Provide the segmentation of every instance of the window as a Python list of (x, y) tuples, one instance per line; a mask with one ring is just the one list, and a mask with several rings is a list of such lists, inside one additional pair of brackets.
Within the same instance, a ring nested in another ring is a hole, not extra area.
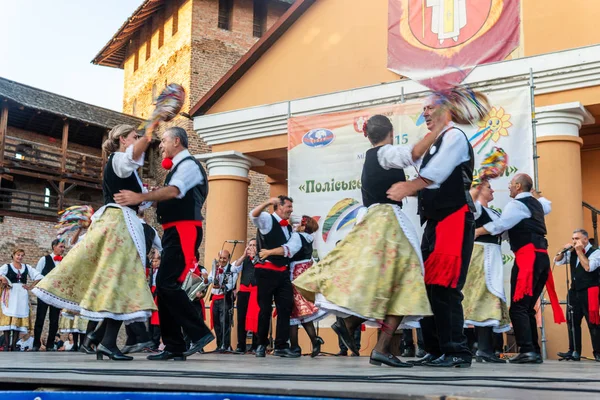
[(25, 157), (20, 153), (16, 152), (18, 153), (15, 153), (15, 158), (19, 160), (24, 160)]
[(260, 38), (264, 33), (266, 29), (267, 9), (267, 0), (254, 0), (253, 7), (254, 7), (253, 14), (253, 36)]
[(219, 0), (218, 26), (220, 29), (231, 30), (231, 20), (233, 8), (233, 0)]
[(49, 208), (50, 206), (50, 189), (46, 187), (45, 189), (44, 196), (44, 206), (45, 208)]

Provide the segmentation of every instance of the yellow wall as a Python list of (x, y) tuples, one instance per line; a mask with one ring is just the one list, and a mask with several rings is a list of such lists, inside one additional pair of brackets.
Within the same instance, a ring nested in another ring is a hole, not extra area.
[[(599, 210), (600, 208), (600, 177), (599, 173), (600, 169), (600, 149), (593, 150), (584, 150), (581, 154), (581, 162), (583, 194), (583, 200)], [(589, 210), (584, 210), (584, 228), (589, 232), (590, 236), (593, 236), (593, 229), (592, 225), (591, 214)], [(598, 244), (598, 238), (596, 238), (597, 242)]]

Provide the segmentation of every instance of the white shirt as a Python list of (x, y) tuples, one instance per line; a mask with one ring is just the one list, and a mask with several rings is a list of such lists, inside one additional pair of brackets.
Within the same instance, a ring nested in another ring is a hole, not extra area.
[[(46, 260), (45, 256), (40, 258), (36, 266), (36, 270), (41, 274), (46, 265)], [(51, 259), (52, 258), (55, 265), (57, 268), (60, 264), (60, 261), (54, 261), (54, 257), (57, 256), (52, 252), (50, 255)]]
[(27, 267), (28, 275), (30, 280), (35, 281), (41, 280), (44, 276), (34, 268), (27, 264), (21, 264), (21, 270), (17, 269), (12, 263), (8, 264), (5, 264), (0, 267), (0, 276), (7, 276), (9, 266), (17, 275), (24, 272), (24, 267)]
[(388, 144), (381, 147), (377, 153), (378, 162), (382, 168), (386, 170), (393, 169), (402, 169), (413, 165), (412, 152), (413, 146), (395, 146)]
[[(496, 211), (482, 205), (479, 201), (475, 201), (474, 203), (476, 212), (475, 210), (474, 217), (476, 221), (480, 216), (481, 216), (483, 212), (486, 212), (489, 217), (492, 221), (495, 221), (499, 219), (501, 214)], [(502, 235), (502, 240), (508, 240), (508, 236), (507, 232), (503, 232)], [(477, 239), (474, 240), (477, 241)]]
[(17, 343), (17, 345), (20, 346), (20, 351), (24, 351), (27, 349), (31, 349), (33, 346), (34, 339), (31, 335), (27, 340), (23, 340), (21, 337)]
[(184, 162), (173, 174), (167, 186), (173, 186), (178, 187), (180, 194), (175, 198), (182, 199), (189, 190), (196, 186), (204, 183), (204, 178), (198, 166), (194, 160), (181, 161), (192, 154), (186, 149), (178, 153), (172, 160), (173, 164), (173, 168), (181, 162)]
[(137, 174), (137, 170), (141, 167), (143, 167), (144, 161), (144, 153), (136, 160), (133, 159), (133, 145), (130, 145), (125, 152), (114, 152), (112, 159), (112, 166), (115, 173), (118, 177), (123, 179), (128, 177), (134, 172), (140, 184), (140, 187), (143, 187), (142, 183)]
[[(160, 252), (162, 252), (162, 246), (160, 236), (159, 236), (157, 231), (150, 225), (146, 223), (143, 219), (138, 217), (141, 223), (150, 227), (154, 232), (155, 233), (152, 245), (152, 248), (154, 248)], [(147, 253), (151, 249), (146, 249)]]
[[(600, 251), (596, 250), (590, 254), (588, 258), (589, 266), (589, 272), (593, 272), (600, 267)], [(563, 256), (562, 260), (558, 260), (554, 259), (556, 265), (560, 265), (569, 264), (572, 251), (567, 251)], [(587, 253), (592, 246), (589, 242), (588, 244), (584, 249), (584, 253)], [(579, 258), (577, 256), (576, 269), (580, 264)]]
[[(261, 212), (261, 214), (256, 218), (252, 216), (252, 213), (249, 214), (250, 218), (253, 223), (259, 230), (261, 234), (265, 235), (269, 233), (273, 227), (273, 223), (271, 215), (280, 223), (281, 219), (276, 213), (270, 214), (266, 212)], [(280, 227), (284, 233), (287, 242), (281, 246), (284, 248), (284, 256), (290, 258), (294, 256), (301, 248), (301, 242), (299, 236), (293, 240), (291, 240), (292, 235), (290, 233), (287, 227), (281, 226)]]
[(156, 286), (156, 278), (158, 273), (158, 269), (157, 267), (154, 271), (153, 269), (152, 278), (152, 285), (150, 286)]
[[(497, 235), (512, 228), (524, 219), (531, 217), (531, 213), (525, 204), (517, 200), (522, 198), (531, 197), (532, 193), (519, 193), (515, 198), (508, 203), (502, 212), (501, 217), (494, 221), (488, 223), (483, 226), (491, 235)], [(541, 203), (545, 216), (551, 212), (551, 203), (547, 198), (542, 197), (537, 200)]]
[(428, 151), (432, 156), (427, 165), (419, 171), (419, 176), (434, 182), (425, 189), (437, 189), (450, 175), (457, 166), (470, 159), (469, 152), (469, 143), (464, 133), (457, 129), (452, 129), (454, 125), (451, 121), (444, 129), (441, 134), (443, 133), (441, 144), (438, 149), (435, 145), (431, 146)]
[[(213, 263), (212, 270), (208, 278), (209, 285), (211, 283), (217, 282), (219, 286), (222, 286), (225, 277), (225, 273), (217, 275), (216, 277), (216, 273), (219, 267), (216, 263)], [(227, 291), (230, 291), (234, 289), (237, 281), (237, 273), (232, 273), (233, 270), (230, 265), (228, 265), (224, 267), (223, 266), (224, 272), (228, 272), (229, 278), (226, 285)], [(210, 289), (212, 294), (224, 294), (222, 288), (214, 288)]]

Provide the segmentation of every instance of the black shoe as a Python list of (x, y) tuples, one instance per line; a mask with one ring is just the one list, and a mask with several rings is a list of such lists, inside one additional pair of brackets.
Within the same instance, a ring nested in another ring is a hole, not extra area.
[(293, 346), (295, 347), (290, 347), (290, 351), (291, 351), (296, 354), (298, 354), (300, 356), (302, 355), (302, 351), (301, 347), (297, 346)]
[(189, 349), (185, 352), (182, 354), (185, 356), (189, 356), (194, 354), (204, 348), (204, 347), (215, 339), (215, 336), (211, 333), (210, 332), (196, 342), (192, 342)]
[(406, 368), (411, 367), (414, 365), (403, 362), (392, 354), (385, 354), (372, 350), (369, 362), (370, 364), (379, 366), (382, 364), (392, 367), (402, 367)]
[(97, 360), (102, 360), (105, 354), (110, 359), (116, 361), (129, 361), (133, 360), (133, 357), (127, 356), (122, 354), (119, 349), (110, 350), (101, 344), (97, 346), (96, 356)]
[(438, 358), (433, 355), (428, 353), (425, 353), (427, 354), (423, 357), (419, 359), (415, 360), (410, 360), (407, 362), (413, 365), (423, 365), (427, 363), (431, 362), (437, 359)]
[(148, 355), (146, 358), (149, 360), (166, 361), (172, 359), (176, 361), (184, 361), (186, 360), (186, 356), (182, 353), (174, 353), (164, 350), (161, 352), (156, 354)]
[(263, 345), (259, 345), (256, 350), (255, 355), (256, 357), (260, 357), (262, 358), (266, 357), (266, 347)]
[(543, 363), (543, 361), (541, 357), (538, 353), (534, 352), (527, 352), (525, 353), (521, 353), (514, 357), (510, 359), (509, 358), (509, 363), (518, 364), (528, 364), (526, 363), (534, 364), (538, 364)]
[(574, 351), (570, 351), (566, 352), (558, 352), (557, 354), (559, 357), (559, 361), (564, 361), (562, 360), (571, 361), (580, 361), (581, 358), (578, 352)]
[(287, 358), (297, 358), (301, 356), (298, 352), (297, 354), (288, 348), (284, 348), (286, 349), (275, 349), (274, 351), (274, 355), (277, 356)]
[(311, 358), (313, 358), (319, 355), (321, 351), (321, 345), (324, 344), (324, 340), (320, 337), (317, 336), (316, 340), (315, 341), (312, 345), (313, 347), (312, 346)]
[(595, 353), (594, 355), (594, 359), (596, 362), (600, 362), (600, 353)]
[(425, 357), (427, 353), (422, 348), (418, 347), (416, 352), (415, 357), (420, 358), (421, 358)]
[(401, 355), (401, 357), (406, 357), (411, 358), (415, 357), (415, 350), (414, 346), (410, 346), (405, 348)]
[(341, 350), (336, 354), (334, 355), (336, 356), (348, 356), (348, 352), (343, 350)]
[(80, 345), (81, 351), (85, 352), (87, 354), (96, 354), (95, 347), (97, 347), (99, 342), (91, 335), (87, 335), (83, 343), (83, 344)]
[(245, 354), (246, 350), (245, 348), (242, 348), (238, 346), (235, 350), (234, 353), (239, 354)]
[(481, 351), (477, 351), (476, 354), (476, 362), (481, 363), (479, 362), (498, 363), (505, 363), (508, 362), (504, 359), (500, 358), (494, 354), (486, 353)]
[(424, 365), (429, 367), (448, 368), (467, 368), (471, 367), (471, 361), (472, 363), (471, 357), (451, 356), (442, 356), (435, 360), (424, 364)]
[(153, 342), (152, 341), (148, 341), (148, 342), (137, 343), (133, 345), (126, 346), (121, 350), (123, 354), (135, 353), (140, 352), (147, 348), (151, 348), (153, 346)]
[(331, 327), (334, 331), (339, 337), (344, 344), (350, 351), (356, 355), (359, 355), (359, 351), (358, 351), (352, 336), (348, 330), (342, 318), (338, 318), (334, 324)]

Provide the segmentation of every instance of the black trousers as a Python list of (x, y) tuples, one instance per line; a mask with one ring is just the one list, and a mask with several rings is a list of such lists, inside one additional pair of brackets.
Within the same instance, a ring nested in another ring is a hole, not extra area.
[[(237, 292), (237, 329), (238, 343), (237, 348), (243, 351), (246, 351), (246, 344), (247, 330), (245, 325), (248, 307), (250, 296), (250, 292)], [(255, 349), (257, 345), (256, 342), (256, 335), (253, 335), (252, 340), (252, 349)]]
[[(413, 329), (403, 329), (402, 345), (404, 349), (405, 348), (409, 347), (414, 348), (414, 346)], [(423, 339), (422, 332), (420, 328), (418, 328), (417, 330), (416, 328), (417, 336), (417, 344), (419, 348), (423, 348), (424, 344), (423, 343)]]
[(217, 348), (229, 349), (231, 341), (231, 324), (230, 315), (233, 311), (232, 305), (228, 303), (224, 298), (219, 300), (213, 300), (212, 313), (211, 317), (214, 324), (214, 328), (217, 344)]
[(49, 326), (47, 343), (45, 344), (47, 349), (53, 348), (56, 334), (58, 330), (58, 326), (60, 313), (61, 309), (51, 306), (39, 299), (37, 301), (36, 319), (34, 327), (34, 338), (33, 347), (39, 348), (41, 345), (41, 336), (46, 316), (47, 311), (49, 311)]
[[(194, 343), (211, 332), (198, 314), (178, 280), (185, 267), (185, 261), (178, 232), (175, 227), (165, 229), (162, 241), (163, 250), (161, 262), (157, 275), (156, 290), (161, 333), (166, 352), (181, 353), (187, 350), (182, 332), (182, 328)], [(197, 227), (196, 249), (200, 246), (202, 238), (202, 228)]]
[(125, 325), (126, 335), (127, 333), (126, 345), (133, 345), (139, 343), (144, 343), (149, 341), (150, 339), (145, 323), (140, 321)]
[[(463, 296), (462, 289), (465, 282), (474, 242), (474, 221), (473, 214), (469, 212), (465, 216), (465, 223), (462, 250), (462, 262), (459, 280), (456, 288), (446, 287), (438, 285), (426, 285), (427, 294), (434, 316), (422, 318), (421, 325), (423, 340), (423, 349), (434, 356), (438, 357), (444, 354), (448, 356), (459, 356), (469, 359), (472, 355), (468, 346), (467, 339), (464, 333), (464, 317), (462, 305)], [(428, 220), (424, 232), (421, 248), (424, 261), (430, 256), (434, 249), (436, 240), (436, 231), (437, 221)]]
[(258, 302), (260, 309), (258, 331), (258, 345), (268, 346), (268, 336), (269, 328), (272, 312), (272, 302), (275, 301), (277, 314), (275, 349), (281, 349), (288, 348), (288, 343), (290, 332), (290, 319), (293, 303), (293, 293), (289, 270), (279, 272), (260, 268), (256, 268), (255, 275), (257, 283), (258, 297)]
[(581, 324), (584, 317), (588, 326), (594, 354), (600, 354), (600, 326), (589, 323), (589, 315), (588, 294), (587, 289), (581, 290), (577, 290), (570, 289), (568, 293), (568, 302), (570, 307), (567, 308), (567, 321), (569, 336), (569, 351), (577, 351), (580, 355), (582, 351), (582, 335)]
[[(538, 335), (535, 305), (543, 290), (547, 280), (550, 269), (550, 263), (548, 254), (536, 252), (533, 275), (533, 285), (532, 296), (524, 296), (520, 301), (512, 301), (509, 312), (517, 345), (521, 353), (534, 352), (541, 354), (540, 346), (538, 340)], [(514, 296), (519, 268), (515, 260), (511, 273), (511, 300)]]

